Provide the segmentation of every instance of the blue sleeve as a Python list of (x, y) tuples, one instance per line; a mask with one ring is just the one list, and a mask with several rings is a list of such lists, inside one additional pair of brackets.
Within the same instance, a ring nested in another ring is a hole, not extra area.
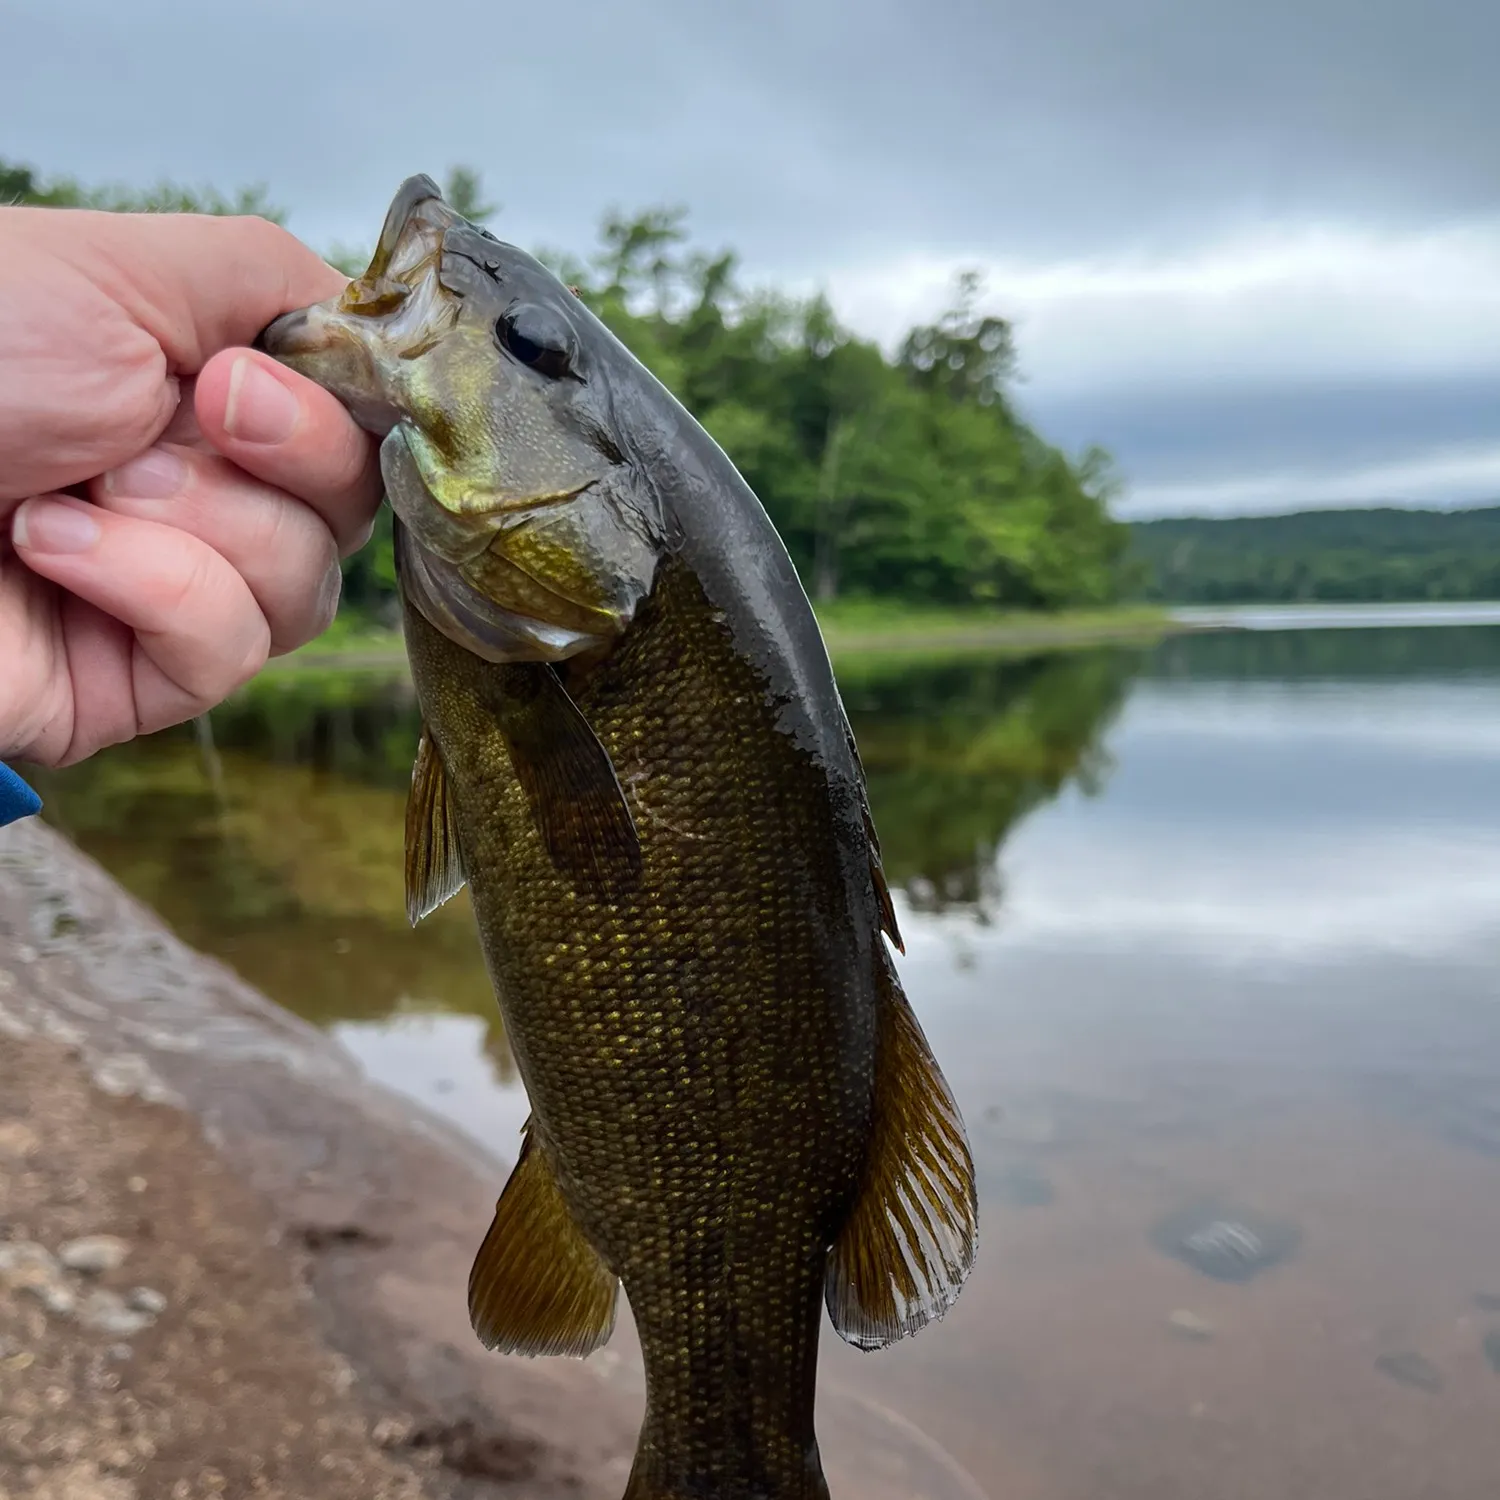
[(34, 790), (4, 764), (0, 762), (0, 827), (37, 813), (41, 807), (41, 802)]

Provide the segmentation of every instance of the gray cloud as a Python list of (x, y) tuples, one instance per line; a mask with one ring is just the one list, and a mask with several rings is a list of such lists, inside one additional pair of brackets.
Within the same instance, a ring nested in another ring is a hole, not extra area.
[[(755, 7), (583, 0), (565, 9), (479, 0), (433, 0), (423, 7), (275, 0), (234, 8), (150, 0), (8, 0), (0, 59), (0, 149), (47, 169), (95, 179), (266, 182), (310, 242), (368, 241), (399, 178), (470, 161), (507, 206), (497, 226), (518, 241), (588, 249), (602, 208), (681, 201), (703, 240), (739, 247), (752, 274), (825, 281), (887, 269), (885, 285), (908, 257), (1048, 264), (1175, 256), (1241, 236), (1335, 222), (1378, 237), (1500, 218), (1500, 93), (1493, 84), (1500, 11), (1490, 0), (1131, 0), (764, 1)], [(1065, 438), (1089, 423), (1143, 473), (1231, 474), (1239, 462), (1368, 461), (1393, 432), (1378, 400), (1354, 399), (1336, 374), (1321, 401), (1274, 397), (1278, 368), (1295, 384), (1302, 351), (1281, 332), (1252, 383), (1265, 398), (1253, 443), (1228, 419), (1197, 428), (1175, 419), (1204, 381), (1200, 355), (1174, 384), (1170, 354), (1115, 320), (1103, 384), (1042, 408)], [(1453, 425), (1442, 368), (1426, 370), (1406, 421), (1413, 453), (1446, 440)], [(1131, 407), (1132, 339), (1156, 360), (1154, 408)], [(1076, 329), (1060, 354), (1038, 347), (1053, 391), (1090, 384), (1056, 363), (1081, 360)], [(1218, 379), (1225, 413), (1232, 407), (1242, 339)]]
[[(1446, 479), (1454, 498), (1500, 500), (1500, 376), (1276, 388), (1187, 388), (1169, 395), (1127, 391), (1022, 400), (1029, 414), (1053, 440), (1071, 450), (1099, 441), (1112, 452), (1140, 498), (1121, 507), (1130, 514), (1208, 509), (1194, 493), (1200, 482), (1209, 495), (1220, 485), (1251, 485), (1262, 475), (1259, 496), (1246, 496), (1239, 509), (1284, 509), (1310, 501), (1356, 504), (1398, 500), (1414, 486), (1410, 470), (1441, 455), (1470, 455), (1471, 477)], [(1411, 498), (1428, 502), (1443, 495), (1441, 483)]]

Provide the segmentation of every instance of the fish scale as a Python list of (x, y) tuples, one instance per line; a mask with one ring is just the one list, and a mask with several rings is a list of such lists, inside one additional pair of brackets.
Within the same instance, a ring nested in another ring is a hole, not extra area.
[[(682, 1475), (652, 1475), (669, 1486), (719, 1483), (728, 1472), (761, 1472), (769, 1494), (801, 1495), (817, 1464), (811, 1402), (826, 1251), (855, 1187), (868, 1130), (874, 1043), (870, 986), (852, 983), (857, 954), (835, 874), (805, 852), (832, 847), (831, 837), (807, 837), (829, 821), (827, 791), (787, 738), (769, 728), (763, 692), (724, 689), (746, 668), (685, 577), (669, 580), (631, 647), (580, 687), (576, 699), (607, 750), (642, 769), (641, 794), (658, 805), (663, 821), (639, 820), (645, 877), (633, 898), (585, 910), (548, 859), (499, 733), (479, 734), (484, 702), (470, 680), (511, 670), (476, 663), (431, 630), (413, 630), (412, 668), (454, 791), (472, 896), (508, 1034), (538, 1120), (543, 1120), (565, 1193), (586, 1235), (624, 1280), (652, 1388), (642, 1452), (669, 1455)], [(656, 777), (655, 768), (685, 759), (696, 774)], [(837, 1086), (808, 1093), (808, 1067)], [(651, 955), (622, 974), (620, 952)], [(707, 851), (735, 848), (733, 862)]]

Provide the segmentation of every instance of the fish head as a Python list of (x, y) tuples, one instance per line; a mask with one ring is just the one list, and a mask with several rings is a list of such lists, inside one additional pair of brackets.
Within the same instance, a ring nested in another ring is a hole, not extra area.
[(608, 376), (619, 344), (573, 292), (535, 258), (458, 216), (428, 176), (405, 181), (390, 207), (369, 268), (334, 299), (278, 317), (262, 332), (257, 346), (334, 393), (363, 427), (382, 438), (381, 465), (388, 499), (397, 517), (397, 569), (404, 599), (436, 628), (484, 658), (495, 661), (559, 660), (610, 645), (624, 633), (650, 589), (663, 542), (660, 505), (617, 434)]

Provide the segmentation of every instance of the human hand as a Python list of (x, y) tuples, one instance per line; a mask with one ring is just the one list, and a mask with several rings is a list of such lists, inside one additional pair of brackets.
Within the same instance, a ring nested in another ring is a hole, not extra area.
[(338, 559), (367, 539), (381, 491), (375, 447), (332, 395), (246, 346), (274, 316), (336, 294), (345, 279), (289, 234), (264, 220), (0, 207), (0, 754), (54, 766), (72, 763), (102, 747), (191, 718), (221, 700), (273, 655), (295, 648), (328, 626), (339, 598)]

